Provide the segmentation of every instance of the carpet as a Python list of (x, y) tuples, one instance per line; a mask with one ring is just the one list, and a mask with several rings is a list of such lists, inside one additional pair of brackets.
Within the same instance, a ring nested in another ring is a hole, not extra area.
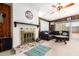
[(24, 54), (28, 56), (44, 56), (51, 48), (43, 45), (39, 45), (26, 52)]

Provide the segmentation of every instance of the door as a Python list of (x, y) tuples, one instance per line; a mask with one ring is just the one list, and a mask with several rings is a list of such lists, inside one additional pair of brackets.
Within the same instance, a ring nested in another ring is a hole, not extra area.
[(51, 31), (55, 31), (55, 25), (50, 25), (50, 29)]
[(11, 24), (9, 23), (11, 23), (10, 19), (11, 19), (10, 13), (11, 9), (9, 5), (4, 4), (0, 3), (0, 13), (4, 14), (1, 16), (4, 18), (0, 19), (1, 20), (3, 20), (2, 24), (1, 22), (0, 25), (0, 37), (11, 37)]

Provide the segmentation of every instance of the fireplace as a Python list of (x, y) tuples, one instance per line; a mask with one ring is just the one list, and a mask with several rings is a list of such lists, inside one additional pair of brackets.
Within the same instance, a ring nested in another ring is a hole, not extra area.
[(22, 45), (34, 42), (35, 41), (35, 37), (34, 28), (27, 28), (26, 30), (24, 29), (25, 30), (21, 29), (21, 45)]

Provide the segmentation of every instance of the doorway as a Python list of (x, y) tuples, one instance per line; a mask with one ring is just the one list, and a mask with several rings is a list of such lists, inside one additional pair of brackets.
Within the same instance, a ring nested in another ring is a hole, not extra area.
[(8, 4), (0, 3), (0, 52), (11, 49), (12, 47), (12, 42), (11, 29), (11, 8)]
[(72, 34), (72, 38), (75, 39), (79, 39), (79, 21), (73, 21), (71, 22)]

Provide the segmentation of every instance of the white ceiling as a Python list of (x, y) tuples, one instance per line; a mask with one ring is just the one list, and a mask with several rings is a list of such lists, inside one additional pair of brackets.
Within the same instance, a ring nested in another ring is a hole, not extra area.
[[(54, 20), (65, 17), (73, 15), (79, 14), (79, 4), (78, 3), (74, 3), (76, 4), (72, 6), (64, 9), (60, 11), (62, 12), (58, 13), (60, 12), (56, 12), (52, 14), (51, 14), (53, 11), (54, 9), (50, 6), (57, 4), (55, 3), (31, 3), (28, 5), (35, 7), (36, 9), (40, 9), (39, 10), (38, 16), (45, 19), (50, 20), (48, 21)], [(66, 5), (70, 3), (61, 3), (61, 5), (65, 6)]]

